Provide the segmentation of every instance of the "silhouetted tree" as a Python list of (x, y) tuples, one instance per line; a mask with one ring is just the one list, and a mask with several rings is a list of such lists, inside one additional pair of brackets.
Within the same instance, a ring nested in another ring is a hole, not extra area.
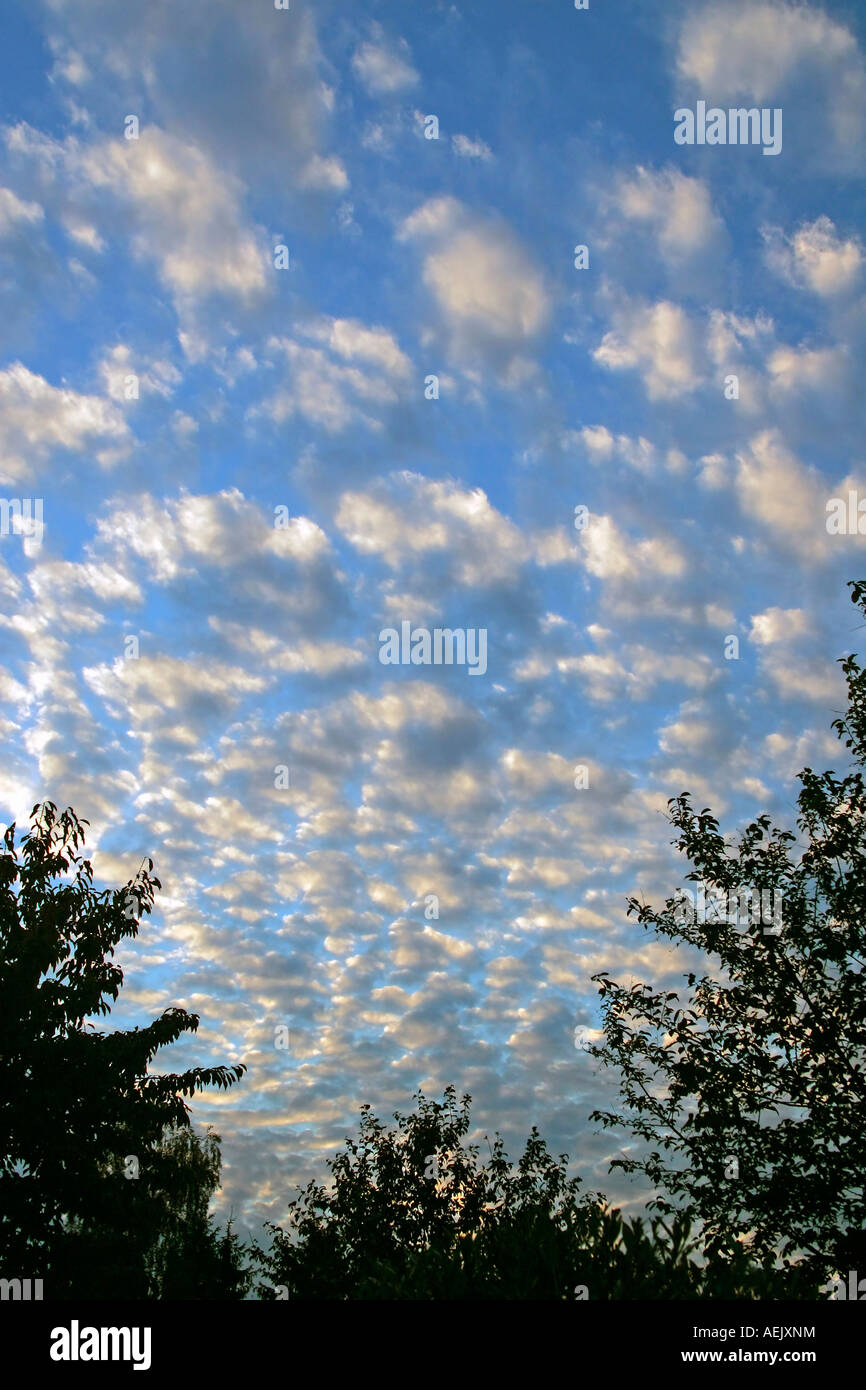
[(164, 1176), (162, 1184), (153, 1183), (153, 1192), (159, 1204), (159, 1218), (149, 1224), (160, 1233), (158, 1239), (148, 1250), (148, 1271), (152, 1296), (167, 1299), (242, 1299), (252, 1284), (252, 1273), (245, 1258), (252, 1248), (242, 1244), (229, 1223), (225, 1231), (219, 1231), (208, 1211), (210, 1197), (218, 1189), (221, 1165), (219, 1136), (210, 1129), (202, 1140), (192, 1127), (174, 1128), (167, 1132), (158, 1151)]
[[(588, 1051), (620, 1069), (623, 1112), (595, 1112), (605, 1126), (624, 1125), (651, 1146), (649, 1156), (618, 1159), (613, 1166), (645, 1174), (661, 1192), (653, 1206), (665, 1214), (679, 1209), (702, 1224), (707, 1250), (730, 1256), (745, 1236), (758, 1259), (792, 1261), (802, 1251), (819, 1271), (866, 1266), (866, 991), (863, 970), (866, 941), (866, 794), (861, 770), (866, 758), (866, 675), (853, 655), (841, 660), (850, 698), (847, 714), (832, 723), (856, 764), (847, 774), (801, 772), (798, 821), (806, 846), (794, 854), (796, 837), (760, 815), (729, 848), (709, 810), (693, 811), (688, 794), (671, 800), (672, 822), (680, 832), (676, 844), (693, 867), (686, 879), (701, 882), (722, 901), (705, 919), (681, 898), (668, 899), (661, 911), (632, 899), (628, 911), (660, 935), (702, 950), (710, 960), (701, 973), (687, 973), (687, 991), (655, 991), (645, 984), (619, 985), (601, 973), (605, 1041)], [(757, 910), (738, 920), (750, 888), (780, 895), (782, 924)], [(853, 582), (851, 599), (866, 613), (866, 582)]]
[[(46, 1296), (159, 1297), (172, 1280), (182, 1242), (208, 1246), (206, 1207), (219, 1175), (218, 1139), (199, 1140), (191, 1131), (186, 1097), (211, 1084), (226, 1088), (241, 1076), (245, 1067), (194, 1068), (179, 1074), (152, 1074), (148, 1068), (159, 1049), (198, 1027), (198, 1016), (172, 1007), (144, 1028), (100, 1033), (88, 1019), (107, 1014), (122, 985), (123, 973), (111, 958), (120, 939), (137, 936), (140, 917), (150, 912), (158, 882), (149, 859), (124, 890), (93, 890), (91, 863), (80, 854), (86, 822), (46, 801), (31, 812), (32, 826), (17, 845), (14, 824), (6, 829), (0, 861), (0, 1254), (6, 1276), (44, 1278)], [(238, 1247), (230, 1229), (216, 1263)]]
[[(144, 1165), (127, 1178), (120, 1205), (89, 1214), (87, 1220), (66, 1218), (62, 1235), (52, 1245), (49, 1285), (52, 1298), (140, 1298), (174, 1300), (239, 1299), (247, 1294), (253, 1279), (248, 1257), (253, 1247), (242, 1244), (230, 1224), (221, 1232), (208, 1212), (209, 1200), (218, 1187), (221, 1163), (219, 1137), (210, 1130), (202, 1137), (191, 1127), (169, 1127), (158, 1145), (148, 1151)], [(105, 1159), (104, 1174), (129, 1173), (130, 1157)]]
[[(463, 1143), (469, 1127), (469, 1095), (458, 1104), (453, 1086), (447, 1087), (441, 1105), (418, 1094), (418, 1109), (408, 1117), (395, 1113), (396, 1129), (383, 1127), (368, 1105), (362, 1106), (359, 1137), (328, 1163), (333, 1179), (327, 1187), (311, 1182), (289, 1206), (289, 1230), (270, 1224), (274, 1242), (261, 1261), (269, 1283), (262, 1291), (263, 1298), (314, 1299), (488, 1299), (541, 1300), (740, 1297), (781, 1296), (778, 1280), (752, 1265), (745, 1250), (731, 1265), (708, 1264), (696, 1257), (687, 1221), (678, 1217), (668, 1226), (658, 1218), (648, 1227), (609, 1208), (598, 1194), (580, 1196), (580, 1179), (566, 1175), (567, 1155), (553, 1159), (534, 1126), (516, 1169), (509, 1163), (498, 1134), (485, 1163), (478, 1163), (479, 1146)], [(791, 1275), (782, 1288), (786, 1297), (815, 1296), (816, 1286)]]

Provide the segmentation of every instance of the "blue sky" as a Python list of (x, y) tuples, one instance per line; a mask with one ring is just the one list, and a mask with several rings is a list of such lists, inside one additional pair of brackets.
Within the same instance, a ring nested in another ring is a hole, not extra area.
[[(149, 853), (164, 884), (158, 910), (123, 956), (128, 981), (113, 1021), (128, 1024), (180, 1003), (203, 1017), (173, 1062), (247, 1062), (243, 1084), (194, 1107), (224, 1135), (223, 1198), (250, 1229), (282, 1214), (294, 1183), (319, 1175), (365, 1101), (385, 1115), (451, 1083), (472, 1093), (479, 1132), (500, 1127), (515, 1155), (533, 1123), (590, 1183), (634, 1204), (644, 1194), (606, 1172), (621, 1143), (586, 1121), (615, 1088), (573, 1044), (574, 1026), (597, 1027), (593, 971), (676, 984), (685, 966), (624, 916), (630, 893), (662, 902), (682, 881), (664, 805), (687, 788), (731, 830), (765, 809), (790, 825), (798, 769), (841, 765), (829, 724), (845, 693), (835, 659), (859, 644), (844, 581), (862, 574), (864, 536), (827, 531), (827, 501), (865, 491), (863, 394), (866, 69), (862, 13), (854, 5), (521, 3), (308, 5), (50, 0), (7, 8), (0, 58), (0, 498), (43, 499), (43, 536), (0, 535), (0, 814), (21, 820), (46, 795), (87, 817), (100, 881), (123, 884)], [(401, 624), (487, 630), (488, 670), (380, 664), (379, 631)], [(676, 145), (673, 112), (697, 104), (782, 109), (783, 147)], [(277, 1027), (292, 1030), (288, 1052), (274, 1048)], [(574, 268), (574, 246), (589, 247), (589, 268)]]

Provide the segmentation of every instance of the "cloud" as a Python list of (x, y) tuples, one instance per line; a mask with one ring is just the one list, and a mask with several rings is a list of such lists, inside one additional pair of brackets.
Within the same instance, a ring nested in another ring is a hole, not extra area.
[(592, 516), (591, 522), (581, 534), (583, 562), (588, 572), (599, 578), (616, 580), (628, 578), (641, 574), (643, 584), (648, 573), (678, 577), (684, 573), (685, 560), (678, 546), (672, 540), (650, 539), (636, 541), (621, 531), (610, 516)]
[[(57, 619), (61, 621), (69, 616), (69, 602), (82, 589), (106, 606), (116, 603), (136, 605), (142, 603), (143, 595), (141, 587), (113, 565), (91, 561), (78, 563), (67, 561), (45, 561), (31, 567), (27, 577), (29, 586), (43, 614), (49, 605), (53, 606)], [(104, 615), (97, 612), (94, 616), (100, 624), (105, 621)]]
[[(316, 199), (343, 186), (339, 160), (328, 148), (335, 105), (334, 74), (319, 45), (313, 11), (293, 5), (290, 14), (269, 5), (246, 7), (241, 17), (235, 0), (208, 0), (206, 25), (197, 8), (181, 9), (171, 0), (152, 0), (145, 6), (119, 6), (112, 0), (66, 0), (51, 7), (51, 47), (59, 59), (52, 77), (61, 88), (64, 81), (73, 84), (70, 107), (81, 125), (109, 131), (119, 127), (119, 112), (146, 113), (148, 120), (182, 142), (203, 150), (218, 169), (244, 178), (266, 177), (287, 190), (297, 206), (299, 190)], [(194, 51), (197, 56), (192, 68), (186, 58)]]
[(804, 465), (785, 444), (778, 430), (769, 429), (759, 432), (737, 456), (736, 490), (742, 511), (764, 527), (781, 551), (796, 551), (802, 559), (816, 563), (829, 555), (831, 546), (838, 546), (845, 538), (829, 536), (826, 527), (828, 498), (834, 494), (832, 487), (815, 468)]
[(567, 453), (577, 452), (596, 466), (617, 460), (638, 472), (647, 475), (653, 474), (659, 466), (659, 455), (652, 442), (643, 436), (634, 439), (625, 434), (614, 435), (606, 426), (598, 424), (564, 432), (560, 439), (561, 448)]
[(303, 641), (287, 645), (271, 632), (212, 617), (208, 620), (213, 629), (225, 637), (237, 648), (260, 659), (274, 672), (327, 676), (361, 666), (368, 660), (368, 656), (357, 649), (332, 641)]
[(752, 616), (750, 636), (751, 640), (761, 646), (790, 641), (802, 635), (811, 633), (813, 629), (811, 616), (803, 609), (782, 609), (775, 606)]
[(58, 449), (77, 453), (97, 447), (96, 460), (104, 466), (110, 466), (130, 450), (131, 438), (128, 426), (115, 405), (101, 397), (81, 394), (66, 388), (55, 387), (18, 361), (0, 373), (0, 482), (15, 482), (46, 463)]
[(155, 127), (144, 127), (138, 141), (115, 140), (81, 150), (77, 163), (83, 176), (93, 188), (106, 187), (127, 199), (138, 224), (132, 238), (138, 255), (157, 261), (162, 278), (179, 300), (217, 293), (246, 298), (260, 293), (266, 285), (266, 261), (260, 237), (253, 232), (242, 212), (243, 189), (231, 176), (219, 170), (202, 151)]
[(336, 524), (360, 554), (377, 555), (394, 571), (440, 557), (452, 582), (468, 587), (513, 583), (529, 549), (519, 530), (495, 509), (481, 489), (466, 490), (451, 482), (432, 481), (415, 474), (403, 471), (364, 493), (348, 491), (341, 496), (336, 515)]
[(814, 661), (801, 657), (794, 658), (771, 648), (761, 663), (761, 674), (772, 682), (780, 696), (790, 701), (807, 701), (820, 706), (823, 710), (840, 708), (844, 702), (844, 683), (838, 667), (834, 669), (831, 663), (816, 665)]
[[(597, 363), (612, 371), (637, 370), (650, 401), (674, 401), (710, 387), (721, 401), (728, 374), (738, 375), (737, 413), (758, 417), (767, 412), (768, 399), (776, 392), (782, 397), (790, 382), (839, 389), (849, 373), (839, 371), (848, 357), (844, 349), (796, 349), (777, 344), (775, 322), (761, 309), (752, 317), (713, 307), (699, 316), (666, 299), (653, 303), (617, 294), (606, 284), (600, 297), (614, 323), (592, 354)], [(592, 437), (584, 431), (583, 443), (593, 457), (609, 456), (613, 444), (601, 433)], [(633, 466), (650, 468), (652, 455), (631, 445), (618, 451), (625, 460), (630, 452)], [(674, 449), (667, 452), (666, 461), (672, 472), (682, 472), (683, 451)]]
[(135, 377), (140, 396), (154, 394), (166, 399), (171, 396), (183, 378), (180, 372), (171, 362), (164, 359), (148, 359), (140, 354), (134, 354), (129, 345), (118, 343), (109, 350), (99, 365), (99, 373), (104, 383), (107, 395), (112, 399), (121, 402), (129, 400), (128, 388), (130, 375)]
[(785, 346), (774, 349), (769, 355), (767, 366), (771, 389), (782, 396), (806, 390), (821, 393), (825, 398), (833, 396), (843, 389), (851, 374), (852, 366), (847, 348), (841, 346), (814, 348)]
[(659, 735), (659, 745), (662, 751), (668, 754), (680, 754), (684, 752), (696, 755), (712, 744), (717, 733), (715, 726), (697, 719), (679, 719), (665, 726)]
[[(304, 516), (291, 516), (285, 527), (235, 487), (216, 494), (182, 495), (162, 503), (148, 494), (115, 499), (97, 523), (97, 547), (128, 565), (133, 556), (143, 561), (148, 574), (158, 585), (193, 585), (212, 601), (216, 594), (231, 600), (229, 608), (243, 604), (249, 616), (280, 614), (280, 621), (319, 631), (325, 615), (338, 613), (345, 605), (341, 575), (327, 537), (318, 525)], [(229, 587), (224, 591), (214, 577), (222, 572), (232, 575)]]
[(125, 555), (136, 555), (145, 560), (150, 574), (159, 582), (169, 582), (203, 564), (216, 568), (236, 566), (252, 553), (263, 550), (269, 542), (268, 520), (256, 505), (247, 501), (237, 488), (217, 494), (182, 495), (176, 500), (162, 504), (147, 494), (123, 500), (118, 497), (107, 514), (97, 522), (100, 542)]
[(664, 300), (653, 304), (625, 300), (613, 312), (614, 325), (604, 336), (601, 343), (592, 354), (595, 361), (612, 371), (635, 369), (639, 372), (650, 400), (670, 400), (692, 392), (701, 384), (702, 376), (699, 364), (699, 347), (694, 328), (684, 310), (672, 302)]
[(310, 324), (306, 331), (309, 336), (325, 344), (336, 355), (347, 361), (360, 362), (380, 369), (390, 376), (406, 379), (411, 373), (411, 363), (390, 332), (382, 327), (370, 328), (357, 320), (345, 319), (323, 318)]
[(753, 96), (758, 102), (767, 100), (779, 91), (794, 70), (806, 61), (830, 67), (851, 60), (857, 53), (856, 39), (846, 27), (815, 8), (781, 3), (756, 3), (752, 0), (742, 0), (727, 7), (724, 12), (708, 6), (686, 16), (680, 35), (677, 62), (679, 73), (718, 97)]
[(165, 655), (151, 656), (143, 654), (137, 659), (119, 660), (110, 667), (104, 666), (84, 670), (83, 675), (91, 689), (109, 703), (124, 709), (134, 724), (146, 726), (170, 713), (181, 721), (196, 717), (205, 718), (209, 712), (227, 711), (247, 693), (263, 691), (268, 679), (223, 663), (186, 660)]
[(478, 138), (473, 139), (462, 134), (457, 134), (452, 137), (452, 145), (456, 154), (461, 158), (472, 159), (479, 159), (488, 163), (494, 158), (492, 150), (484, 141)]
[(396, 404), (401, 398), (412, 371), (411, 362), (390, 333), (382, 328), (370, 328), (356, 320), (323, 318), (299, 327), (299, 334), (325, 346), (320, 348), (288, 338), (272, 338), (267, 345), (282, 355), (288, 367), (288, 377), (284, 385), (270, 395), (262, 408), (279, 423), (297, 414), (333, 433), (338, 433), (359, 422), (374, 430), (382, 427), (378, 416), (370, 411)]
[(314, 153), (303, 168), (300, 175), (301, 187), (329, 192), (343, 192), (349, 187), (349, 180), (343, 161), (336, 155), (324, 156)]
[(380, 26), (376, 25), (373, 40), (362, 43), (352, 57), (352, 68), (358, 78), (372, 96), (389, 96), (406, 90), (416, 85), (419, 80), (419, 75), (412, 65), (409, 47), (405, 40), (388, 41)]
[(543, 277), (509, 229), (502, 224), (485, 222), (469, 213), (457, 199), (447, 197), (430, 199), (404, 220), (398, 231), (398, 239), (423, 245), (423, 279), (434, 300), (450, 338), (452, 351), (459, 357), (496, 355), (509, 361), (517, 351), (531, 345), (545, 329), (551, 312), (551, 301)]
[(44, 211), (38, 203), (22, 200), (9, 188), (0, 188), (0, 237), (6, 237), (11, 230), (39, 224), (44, 220)]
[(685, 175), (675, 168), (653, 171), (638, 165), (634, 173), (620, 178), (609, 196), (609, 214), (617, 214), (628, 222), (646, 226), (655, 237), (661, 256), (669, 266), (681, 271), (683, 260), (716, 254), (724, 232), (723, 224), (713, 208), (709, 188), (703, 180)]
[(716, 103), (743, 99), (763, 105), (783, 106), (786, 129), (794, 123), (797, 148), (808, 152), (812, 163), (826, 169), (829, 163), (862, 165), (862, 142), (866, 126), (866, 69), (853, 31), (818, 8), (775, 0), (768, 3), (738, 0), (722, 9), (710, 5), (687, 14), (680, 31), (676, 63), (680, 78), (694, 85), (702, 95)]
[(104, 250), (106, 244), (94, 225), (80, 219), (75, 213), (67, 215), (64, 219), (64, 227), (68, 235), (80, 245), (97, 254)]
[(129, 218), (128, 233), (134, 254), (141, 261), (152, 262), (173, 300), (181, 326), (180, 340), (192, 359), (199, 359), (207, 352), (206, 331), (198, 311), (200, 303), (214, 297), (249, 304), (261, 299), (270, 285), (264, 234), (248, 223), (243, 208), (244, 188), (233, 175), (219, 169), (201, 149), (158, 128), (144, 126), (138, 140), (115, 139), (83, 144), (73, 136), (60, 143), (22, 123), (6, 131), (6, 142), (12, 153), (36, 168), (44, 181), (53, 185), (59, 172), (65, 183), (65, 196), (76, 210), (73, 220), (90, 226), (96, 197), (103, 195), (116, 202)]
[(837, 233), (835, 225), (828, 216), (823, 215), (810, 222), (804, 222), (789, 238), (777, 227), (761, 228), (766, 247), (765, 255), (768, 265), (790, 284), (798, 288), (805, 288), (822, 297), (829, 298), (850, 292), (861, 279), (863, 264), (863, 247), (858, 238), (844, 238)]

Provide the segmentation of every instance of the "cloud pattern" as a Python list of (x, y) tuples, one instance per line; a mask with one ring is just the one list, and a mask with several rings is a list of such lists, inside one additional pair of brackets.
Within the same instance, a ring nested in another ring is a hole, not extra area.
[[(856, 644), (843, 585), (863, 561), (864, 535), (828, 532), (827, 500), (866, 492), (860, 379), (866, 326), (862, 242), (856, 223), (866, 105), (862, 35), (850, 7), (765, 2), (674, 6), (662, 33), (600, 8), (475, 6), (377, 4), (376, 19), (335, 7), (197, 6), (49, 0), (16, 16), (3, 61), (7, 112), (0, 161), (0, 256), (8, 306), (0, 331), (0, 490), (44, 500), (42, 535), (11, 519), (0, 537), (0, 811), (19, 820), (45, 795), (88, 816), (99, 881), (123, 883), (149, 853), (164, 884), (157, 911), (123, 959), (128, 984), (113, 1020), (127, 1025), (174, 1003), (201, 1013), (202, 1030), (165, 1060), (247, 1061), (243, 1084), (194, 1107), (224, 1135), (223, 1207), (251, 1231), (282, 1214), (293, 1184), (319, 1174), (365, 1100), (384, 1114), (450, 1082), (473, 1094), (479, 1134), (498, 1125), (514, 1149), (534, 1122), (590, 1182), (633, 1204), (643, 1192), (606, 1174), (618, 1146), (586, 1121), (616, 1088), (574, 1045), (574, 1029), (598, 1027), (593, 971), (676, 983), (684, 963), (624, 917), (629, 893), (662, 900), (680, 884), (664, 803), (687, 787), (734, 825), (765, 809), (788, 821), (798, 768), (840, 761), (828, 724), (844, 693), (835, 658)], [(785, 108), (784, 154), (673, 144), (673, 109), (698, 97)], [(487, 669), (382, 665), (378, 634), (401, 625), (487, 630)], [(23, 58), (38, 50), (44, 62), (33, 92)]]

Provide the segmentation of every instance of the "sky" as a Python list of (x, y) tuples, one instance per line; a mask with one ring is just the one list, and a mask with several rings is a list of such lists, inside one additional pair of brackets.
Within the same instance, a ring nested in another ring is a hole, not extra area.
[[(451, 1084), (472, 1096), (476, 1139), (499, 1129), (516, 1159), (533, 1123), (586, 1183), (637, 1210), (647, 1190), (607, 1168), (630, 1142), (589, 1122), (590, 1110), (615, 1104), (617, 1081), (574, 1044), (599, 1030), (595, 972), (676, 988), (688, 964), (625, 914), (630, 895), (661, 905), (684, 881), (666, 801), (688, 789), (732, 834), (760, 812), (793, 829), (799, 769), (843, 766), (830, 720), (845, 707), (838, 657), (863, 645), (845, 581), (863, 576), (866, 512), (862, 373), (866, 323), (866, 15), (856, 4), (657, 0), (429, 3), (176, 0), (14, 0), (4, 8), (0, 95), (0, 817), (21, 821), (46, 796), (86, 818), (98, 883), (123, 886), (148, 854), (163, 885), (154, 914), (118, 956), (127, 980), (110, 1023), (133, 1027), (176, 1005), (201, 1015), (200, 1031), (161, 1056), (161, 1067), (246, 1063), (240, 1085), (194, 1102), (193, 1118), (223, 1135), (222, 1213), (257, 1235), (354, 1131), (362, 1103), (384, 1118)], [(676, 111), (774, 112), (782, 145), (677, 142)], [(483, 632), (485, 663), (383, 663), (383, 632)]]

